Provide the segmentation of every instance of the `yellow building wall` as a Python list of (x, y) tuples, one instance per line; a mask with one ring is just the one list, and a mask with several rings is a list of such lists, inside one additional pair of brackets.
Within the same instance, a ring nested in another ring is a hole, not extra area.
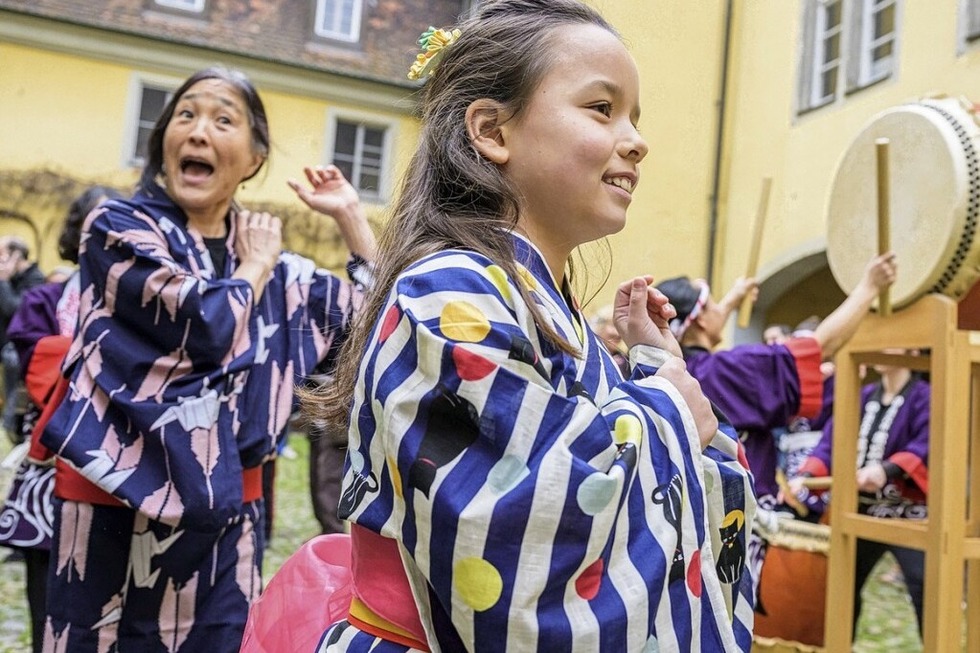
[[(683, 274), (701, 278), (707, 272), (708, 232), (717, 128), (717, 103), (721, 82), (725, 4), (724, 0), (673, 0), (653, 2), (649, 0), (594, 0), (590, 2), (620, 31), (636, 61), (640, 75), (641, 109), (640, 130), (651, 149), (640, 167), (640, 183), (629, 211), (626, 229), (608, 239), (612, 251), (609, 281), (586, 311), (611, 303), (616, 284), (634, 275), (651, 274), (660, 279)], [(590, 282), (600, 273), (591, 272)], [(593, 291), (600, 278), (589, 286)]]

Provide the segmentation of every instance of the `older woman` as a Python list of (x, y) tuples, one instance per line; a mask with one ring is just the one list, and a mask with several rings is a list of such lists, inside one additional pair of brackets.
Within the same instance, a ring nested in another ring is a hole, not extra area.
[[(50, 571), (45, 650), (94, 651), (238, 651), (248, 607), (261, 589), (262, 516), (261, 469), (285, 431), (294, 399), (294, 383), (337, 350), (359, 301), (360, 288), (331, 275), (300, 256), (281, 251), (281, 222), (276, 216), (239, 209), (234, 191), (263, 167), (270, 144), (265, 109), (254, 87), (241, 73), (212, 67), (194, 74), (176, 91), (151, 133), (147, 163), (134, 198), (107, 202), (89, 216), (80, 256), (81, 296), (79, 327), (65, 363), (72, 389), (50, 422), (42, 441), (58, 455), (54, 557)], [(335, 168), (306, 171), (313, 190), (292, 187), (310, 205), (321, 209), (322, 197), (348, 197), (331, 211), (354, 253), (348, 268), (352, 278), (369, 279), (374, 242), (353, 191)]]

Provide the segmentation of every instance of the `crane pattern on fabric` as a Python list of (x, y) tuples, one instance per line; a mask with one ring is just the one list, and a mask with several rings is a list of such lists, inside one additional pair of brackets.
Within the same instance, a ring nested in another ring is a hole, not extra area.
[[(455, 250), (431, 255), (409, 268), (395, 283), (365, 352), (355, 396), (341, 515), (398, 543), (403, 562), (432, 650), (729, 651), (750, 649), (752, 620), (751, 583), (745, 570), (746, 523), (751, 523), (755, 501), (743, 454), (732, 429), (717, 432), (712, 445), (702, 453), (692, 415), (674, 386), (654, 374), (667, 355), (652, 347), (634, 346), (632, 378), (625, 380), (565, 291), (557, 286), (536, 248), (514, 235), (520, 280), (509, 279), (503, 269), (475, 253)], [(340, 622), (325, 632), (318, 651), (409, 650)], [(515, 284), (520, 282), (558, 333), (581, 349), (580, 358), (563, 353), (544, 339)]]
[[(243, 469), (254, 469), (273, 456), (294, 408), (294, 385), (323, 360), (336, 355), (361, 300), (361, 289), (293, 253), (282, 252), (258, 301), (247, 281), (235, 278), (235, 213), (229, 214), (225, 269), (217, 272), (201, 236), (188, 227), (183, 212), (158, 188), (138, 192), (131, 200), (110, 200), (87, 219), (80, 250), (80, 322), (64, 368), (72, 375), (68, 394), (46, 429), (41, 441), (86, 479), (125, 504), (125, 508), (59, 500), (60, 530), (55, 533), (53, 569), (48, 588), (63, 601), (49, 608), (47, 641), (67, 650), (101, 650), (123, 632), (159, 633), (168, 650), (237, 650), (248, 607), (261, 588), (261, 500), (243, 504)], [(361, 276), (366, 263), (354, 256), (348, 266), (350, 277)]]
[(64, 366), (73, 373), (70, 393), (44, 433), (44, 443), (96, 485), (155, 520), (215, 531), (241, 511), (241, 469), (256, 466), (272, 455), (292, 413), (294, 381), (308, 375), (317, 363), (339, 344), (353, 314), (355, 299), (349, 284), (294, 253), (283, 253), (259, 302), (246, 281), (230, 277), (238, 262), (234, 254), (234, 219), (227, 239), (229, 254), (224, 273), (217, 274), (200, 236), (186, 227), (182, 213), (166, 197), (140, 193), (132, 201), (112, 200), (88, 223), (82, 245), (80, 325)]

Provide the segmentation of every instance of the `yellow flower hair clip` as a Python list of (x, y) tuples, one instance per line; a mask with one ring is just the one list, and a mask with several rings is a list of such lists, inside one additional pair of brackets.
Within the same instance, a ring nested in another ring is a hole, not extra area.
[(431, 26), (418, 38), (418, 43), (422, 51), (416, 58), (409, 71), (408, 78), (412, 80), (419, 80), (427, 75), (431, 75), (445, 52), (445, 48), (457, 40), (462, 32), (458, 29), (450, 30), (440, 29)]

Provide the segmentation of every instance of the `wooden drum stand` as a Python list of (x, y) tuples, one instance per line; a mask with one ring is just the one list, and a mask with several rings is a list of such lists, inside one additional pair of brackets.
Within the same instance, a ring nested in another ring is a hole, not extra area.
[[(977, 285), (959, 302), (939, 293), (924, 296), (909, 307), (888, 316), (868, 315), (855, 335), (837, 354), (832, 465), (834, 480), (825, 628), (827, 652), (839, 653), (851, 650), (856, 542), (858, 538), (925, 551), (923, 650), (935, 653), (960, 652), (964, 615), (967, 623), (967, 651), (980, 651), (980, 289)], [(928, 520), (882, 519), (857, 513), (856, 455), (861, 406), (859, 370), (861, 363), (899, 365), (931, 374)], [(883, 349), (930, 349), (928, 357), (881, 353)]]

